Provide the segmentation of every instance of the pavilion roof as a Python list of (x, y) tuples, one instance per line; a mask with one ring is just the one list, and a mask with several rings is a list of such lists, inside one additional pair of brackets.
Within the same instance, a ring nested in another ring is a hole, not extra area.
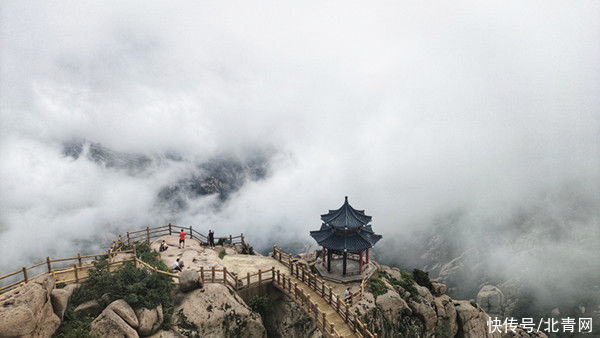
[(336, 210), (331, 210), (326, 214), (321, 215), (321, 220), (325, 223), (333, 227), (342, 229), (346, 228), (350, 229), (357, 228), (367, 225), (371, 221), (372, 217), (365, 214), (364, 210), (356, 210), (348, 203), (348, 199), (346, 195), (344, 204), (340, 208)]
[(354, 230), (343, 230), (337, 229), (326, 224), (322, 224), (321, 229), (316, 231), (311, 231), (310, 234), (318, 243), (320, 245), (330, 249), (339, 250), (343, 250), (345, 249), (352, 252), (358, 252), (373, 247), (376, 242), (380, 240), (383, 237), (374, 233), (369, 226), (362, 227)]

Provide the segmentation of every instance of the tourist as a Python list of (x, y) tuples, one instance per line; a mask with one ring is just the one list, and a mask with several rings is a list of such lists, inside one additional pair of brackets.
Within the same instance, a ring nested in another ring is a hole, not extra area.
[(208, 238), (209, 242), (209, 246), (212, 248), (213, 247), (215, 247), (214, 238), (214, 232), (213, 230), (209, 230)]
[(181, 230), (179, 240), (179, 247), (180, 249), (183, 243), (183, 248), (185, 248), (185, 238), (186, 234), (182, 228)]
[(350, 288), (349, 286), (344, 292), (344, 297), (346, 301), (348, 301), (351, 295)]
[(173, 271), (182, 271), (183, 263), (182, 261), (180, 266), (180, 260), (178, 257), (175, 262), (173, 264)]
[(159, 251), (162, 252), (167, 250), (168, 249), (168, 245), (167, 245), (165, 240), (163, 240), (160, 245)]

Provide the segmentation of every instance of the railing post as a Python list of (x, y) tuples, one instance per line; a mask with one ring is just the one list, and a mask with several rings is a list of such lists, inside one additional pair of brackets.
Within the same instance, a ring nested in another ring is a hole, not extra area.
[(354, 332), (357, 332), (358, 322), (357, 316), (356, 313), (353, 313), (354, 325), (353, 324), (354, 328)]
[(202, 283), (204, 283), (204, 268), (202, 265), (200, 268), (200, 272)]
[(232, 240), (232, 236), (230, 233), (229, 238), (230, 245), (231, 244), (233, 244)]
[(322, 283), (322, 290), (321, 294), (324, 298), (325, 296), (325, 285), (326, 284)]
[(78, 263), (81, 268), (82, 265), (82, 260), (81, 255), (79, 252), (77, 255), (78, 259)]
[(27, 283), (28, 281), (27, 271), (26, 267), (23, 267), (22, 270), (24, 277), (24, 282)]
[(126, 233), (127, 241), (128, 246), (130, 243), (130, 233), (128, 232)]
[(134, 243), (133, 245), (133, 253), (134, 257), (137, 257), (136, 245)]
[(302, 277), (302, 282), (305, 282), (305, 271), (306, 270), (302, 269), (302, 275), (301, 273)]
[(51, 262), (49, 257), (47, 255), (46, 259), (47, 267), (49, 274), (51, 271)]
[(211, 282), (214, 283), (215, 281), (215, 268), (213, 265), (212, 270)]
[(349, 316), (349, 307), (347, 303), (345, 305), (345, 313), (347, 321), (351, 322), (351, 320)]
[(326, 316), (325, 312), (322, 312), (322, 316), (323, 326), (324, 331), (326, 334)]
[(333, 337), (335, 330), (334, 332), (334, 327), (333, 323), (330, 323), (330, 331)]
[(250, 274), (248, 271), (247, 276), (247, 288), (249, 288), (250, 284)]
[(336, 310), (339, 314), (340, 308), (340, 304), (339, 297), (340, 296), (336, 295)]
[(190, 235), (190, 239), (193, 239), (193, 230), (191, 224), (189, 227)]
[(76, 269), (78, 269), (76, 264), (73, 265), (75, 280), (78, 284), (79, 283), (78, 270)]
[(147, 243), (150, 244), (150, 240), (149, 227), (147, 227), (146, 230), (147, 239)]
[(280, 270), (277, 270), (277, 284), (280, 284)]
[(331, 306), (333, 298), (332, 295), (332, 291), (331, 287), (328, 287), (329, 291), (329, 303)]
[(227, 271), (225, 265), (223, 268), (223, 279), (225, 284), (227, 284), (227, 280), (226, 275)]
[(169, 231), (169, 235), (172, 235), (172, 225), (170, 222), (168, 225)]
[(271, 268), (272, 274), (272, 281), (276, 280), (275, 279), (275, 271), (274, 267)]
[(258, 284), (260, 287), (262, 280), (262, 273), (260, 269), (258, 271)]

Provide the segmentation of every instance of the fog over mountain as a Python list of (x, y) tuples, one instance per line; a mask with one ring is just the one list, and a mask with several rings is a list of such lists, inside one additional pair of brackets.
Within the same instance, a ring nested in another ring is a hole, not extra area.
[(515, 275), (545, 293), (541, 280), (575, 293), (577, 283), (592, 285), (600, 269), (600, 94), (600, 2), (520, 2), (384, 3), (304, 2), (293, 5), (277, 2), (163, 3), (150, 1), (106, 2), (76, 1), (47, 2), (5, 1), (0, 6), (0, 271), (13, 270), (44, 257), (98, 250), (118, 232), (172, 222), (224, 234), (243, 232), (256, 247), (264, 249), (276, 242), (294, 245), (312, 244), (307, 232), (320, 226), (319, 215), (342, 204), (345, 194), (352, 205), (373, 216), (373, 228), (384, 236), (375, 253), (381, 259), (408, 267), (425, 266), (438, 273), (441, 266), (471, 248), (487, 279), (505, 279)]

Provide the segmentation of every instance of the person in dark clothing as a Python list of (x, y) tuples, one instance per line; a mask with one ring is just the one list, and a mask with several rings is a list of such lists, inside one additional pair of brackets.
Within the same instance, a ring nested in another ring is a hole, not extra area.
[(215, 247), (214, 238), (214, 232), (213, 230), (209, 230), (208, 238), (209, 242), (209, 246), (212, 248), (213, 247)]

